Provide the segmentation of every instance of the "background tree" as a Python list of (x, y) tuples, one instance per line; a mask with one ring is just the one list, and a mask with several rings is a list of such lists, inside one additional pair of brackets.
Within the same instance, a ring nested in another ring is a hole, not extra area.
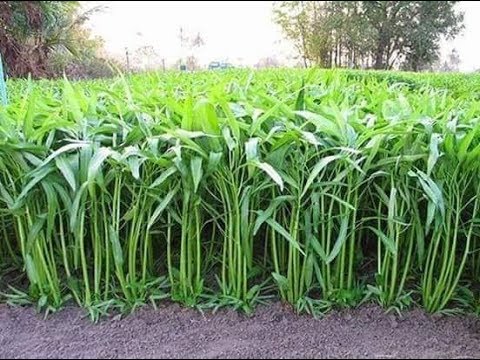
[(157, 52), (153, 46), (149, 45), (144, 45), (146, 46), (142, 46), (135, 51), (133, 58), (133, 63), (141, 66), (142, 70), (152, 69), (160, 65), (160, 58)]
[(183, 64), (189, 70), (195, 70), (200, 67), (198, 59), (196, 55), (200, 48), (205, 45), (205, 41), (202, 35), (199, 33), (193, 36), (186, 33), (183, 28), (180, 28), (179, 36), (181, 51), (182, 53), (180, 59), (174, 65), (179, 67)]
[(274, 56), (268, 56), (257, 60), (259, 61), (255, 64), (255, 68), (259, 69), (268, 68), (277, 68), (281, 65), (277, 58)]
[(455, 10), (456, 1), (311, 1), (307, 2), (297, 1), (276, 2), (273, 10), (275, 21), (279, 24), (287, 38), (291, 40), (304, 60), (305, 65), (311, 63), (325, 67), (372, 67), (376, 69), (388, 69), (399, 67), (416, 71), (432, 63), (438, 58), (439, 46), (441, 38), (453, 38), (463, 29), (463, 14)]
[(447, 72), (458, 71), (461, 60), (458, 53), (456, 49), (455, 48), (451, 50), (451, 52), (445, 57), (447, 58), (442, 61), (437, 61), (435, 70), (440, 71)]
[(443, 38), (450, 39), (456, 36), (463, 28), (463, 14), (455, 12), (454, 7), (456, 2), (450, 1), (418, 1), (411, 5), (409, 18), (412, 20), (407, 23), (405, 32), (409, 35), (406, 38), (405, 67), (411, 70), (418, 71), (439, 59), (440, 41)]
[(187, 69), (192, 70), (196, 70), (200, 67), (198, 59), (196, 55), (198, 55), (199, 50), (205, 45), (205, 41), (201, 34), (197, 32), (197, 34), (189, 39), (189, 54), (187, 57), (186, 61)]
[(312, 60), (309, 47), (313, 47), (316, 42), (314, 39), (315, 33), (311, 27), (312, 23), (311, 14), (315, 12), (315, 7), (318, 6), (317, 2), (295, 1), (283, 1), (276, 4), (274, 11), (275, 20), (282, 28), (287, 38), (291, 40), (302, 58), (305, 67), (309, 66), (309, 60)]
[(458, 53), (456, 49), (452, 49), (451, 53), (450, 53), (448, 58), (449, 60), (450, 67), (452, 71), (457, 71), (459, 70), (459, 66), (461, 62), (461, 60)]

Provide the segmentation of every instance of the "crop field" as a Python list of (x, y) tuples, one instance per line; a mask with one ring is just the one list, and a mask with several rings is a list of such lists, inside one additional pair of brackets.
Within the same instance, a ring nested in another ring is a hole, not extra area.
[(170, 72), (123, 76), (108, 80), (79, 82), (57, 81), (14, 81), (9, 83), (9, 105), (0, 111), (0, 301), (15, 305), (34, 304), (39, 310), (53, 312), (72, 302), (85, 309), (94, 320), (111, 311), (129, 312), (145, 304), (156, 306), (166, 300), (201, 309), (233, 308), (247, 312), (278, 298), (298, 311), (320, 316), (331, 308), (348, 307), (375, 301), (388, 310), (402, 311), (417, 305), (432, 313), (480, 312), (480, 76), (284, 69), (252, 72), (244, 70), (190, 73)]

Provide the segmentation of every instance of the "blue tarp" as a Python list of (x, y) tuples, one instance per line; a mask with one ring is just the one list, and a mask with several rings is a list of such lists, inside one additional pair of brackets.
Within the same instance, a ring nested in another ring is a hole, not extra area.
[(4, 106), (7, 105), (7, 93), (5, 77), (3, 69), (1, 53), (0, 56), (0, 104)]

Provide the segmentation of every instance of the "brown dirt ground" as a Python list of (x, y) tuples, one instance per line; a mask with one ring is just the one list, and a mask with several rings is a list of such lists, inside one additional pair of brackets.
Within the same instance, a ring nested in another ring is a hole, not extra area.
[(420, 310), (413, 310), (399, 317), (385, 314), (378, 306), (368, 305), (359, 309), (333, 312), (321, 319), (316, 320), (309, 316), (298, 316), (279, 304), (259, 308), (251, 318), (232, 311), (220, 311), (215, 314), (206, 314), (172, 305), (166, 305), (158, 309), (144, 308), (123, 319), (112, 318), (93, 325), (78, 308), (68, 308), (45, 319), (30, 308), (11, 308), (0, 304), (0, 358), (239, 358), (431, 358), (480, 358), (480, 319), (466, 316), (451, 317), (429, 316)]

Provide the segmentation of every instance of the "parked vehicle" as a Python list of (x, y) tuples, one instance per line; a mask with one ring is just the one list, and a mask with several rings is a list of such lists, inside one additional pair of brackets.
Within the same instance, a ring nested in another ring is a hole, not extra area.
[(222, 69), (230, 69), (235, 67), (233, 65), (229, 63), (223, 62), (213, 61), (215, 62), (211, 62), (208, 67), (209, 70)]

